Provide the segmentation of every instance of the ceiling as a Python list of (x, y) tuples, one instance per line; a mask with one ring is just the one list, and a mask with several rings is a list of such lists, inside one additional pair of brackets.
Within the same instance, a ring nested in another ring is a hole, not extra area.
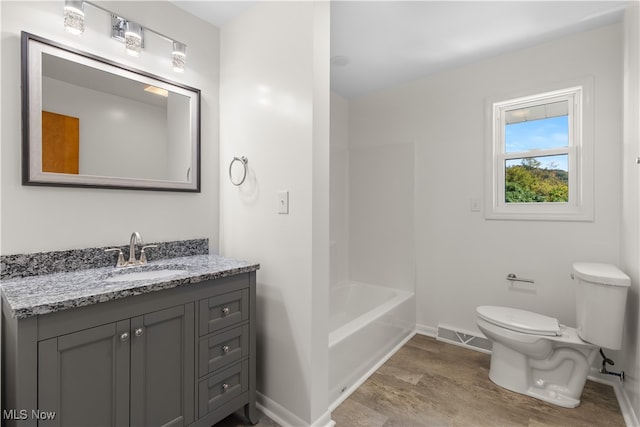
[(257, 1), (230, 0), (228, 1), (220, 0), (169, 0), (170, 2), (188, 12), (218, 27), (222, 26), (240, 14), (253, 5)]
[[(398, 1), (331, 1), (331, 89), (348, 98), (352, 98), (496, 55), (524, 48), (575, 32), (587, 30), (622, 20), (627, 1), (579, 1)], [(257, 1), (192, 1), (172, 0), (176, 5), (220, 28)]]

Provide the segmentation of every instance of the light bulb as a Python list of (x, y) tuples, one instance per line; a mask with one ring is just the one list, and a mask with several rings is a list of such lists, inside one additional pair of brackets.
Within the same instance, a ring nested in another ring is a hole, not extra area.
[(172, 62), (173, 70), (177, 72), (184, 72), (186, 64), (186, 45), (180, 42), (174, 41), (173, 43), (172, 58)]
[(83, 1), (66, 0), (64, 8), (64, 25), (66, 30), (72, 34), (77, 35), (82, 34), (84, 30), (84, 20)]
[(138, 24), (127, 20), (125, 28), (125, 45), (126, 53), (132, 56), (139, 56), (142, 48), (142, 27)]

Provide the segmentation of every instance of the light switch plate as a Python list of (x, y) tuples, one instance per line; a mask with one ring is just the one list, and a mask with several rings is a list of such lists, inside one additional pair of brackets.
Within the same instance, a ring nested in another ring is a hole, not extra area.
[(287, 191), (278, 191), (277, 195), (278, 197), (278, 213), (281, 214), (288, 214), (289, 212), (289, 192)]

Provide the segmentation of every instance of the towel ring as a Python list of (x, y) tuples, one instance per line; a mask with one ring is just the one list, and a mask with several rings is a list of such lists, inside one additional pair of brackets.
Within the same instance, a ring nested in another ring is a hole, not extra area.
[[(234, 157), (230, 164), (229, 169), (229, 177), (232, 184), (236, 186), (239, 186), (243, 184), (246, 178), (247, 174), (247, 165), (248, 161), (247, 157), (243, 156), (241, 157)], [(232, 170), (233, 164), (237, 161), (238, 161), (242, 163), (243, 167), (243, 174), (241, 179), (238, 183), (233, 180), (232, 174)]]

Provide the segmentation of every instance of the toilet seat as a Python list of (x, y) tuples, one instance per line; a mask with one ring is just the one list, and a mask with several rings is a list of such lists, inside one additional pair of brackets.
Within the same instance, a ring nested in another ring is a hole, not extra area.
[(476, 310), (479, 317), (488, 322), (500, 327), (526, 334), (549, 336), (558, 336), (562, 335), (561, 329), (557, 319), (536, 313), (508, 307), (492, 306), (479, 306)]

